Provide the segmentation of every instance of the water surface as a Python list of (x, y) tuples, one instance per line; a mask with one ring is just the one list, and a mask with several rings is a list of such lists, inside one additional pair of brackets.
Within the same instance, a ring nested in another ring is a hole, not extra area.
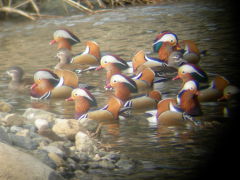
[[(49, 42), (52, 38), (52, 33), (57, 29), (63, 27), (70, 29), (81, 39), (81, 43), (73, 46), (73, 52), (77, 53), (83, 51), (85, 47), (84, 41), (93, 40), (99, 44), (102, 51), (114, 53), (127, 60), (131, 59), (135, 53), (141, 50), (152, 52), (151, 44), (157, 33), (167, 29), (176, 33), (180, 40), (187, 39), (192, 39), (198, 44), (199, 48), (208, 50), (207, 56), (202, 58), (200, 65), (207, 73), (219, 73), (229, 78), (234, 83), (239, 83), (235, 69), (235, 59), (240, 56), (233, 47), (237, 46), (234, 36), (236, 30), (231, 17), (223, 6), (207, 2), (180, 2), (178, 3), (141, 7), (132, 7), (96, 14), (91, 16), (79, 15), (68, 17), (52, 19), (42, 19), (35, 22), (0, 22), (0, 100), (6, 101), (13, 105), (17, 113), (23, 113), (26, 108), (32, 107), (44, 109), (58, 114), (61, 118), (73, 118), (74, 104), (60, 100), (48, 100), (41, 102), (31, 101), (28, 94), (20, 94), (7, 90), (8, 78), (4, 73), (9, 66), (20, 65), (26, 71), (26, 75), (31, 76), (38, 68), (52, 68), (58, 62), (54, 57), (56, 53), (56, 46), (48, 46)], [(207, 166), (211, 157), (215, 155), (216, 146), (219, 142), (218, 135), (223, 132), (222, 127), (229, 119), (223, 117), (224, 103), (206, 103), (202, 105), (204, 113), (202, 120), (210, 123), (208, 127), (198, 128), (173, 128), (162, 129), (155, 126), (150, 126), (146, 120), (146, 116), (141, 112), (134, 112), (125, 120), (119, 122), (119, 130), (117, 135), (108, 134), (104, 137), (103, 142), (112, 146), (116, 150), (142, 162), (141, 166), (132, 173), (126, 174), (112, 173), (112, 179), (183, 179), (195, 177), (200, 172), (199, 167)], [(87, 73), (80, 76), (81, 81), (96, 86), (92, 91), (98, 102), (98, 106), (102, 107), (106, 103), (109, 93), (104, 90), (105, 71)], [(171, 82), (162, 85), (160, 89), (165, 97), (174, 97), (179, 88), (180, 82)], [(99, 174), (100, 178), (104, 179), (105, 174)]]

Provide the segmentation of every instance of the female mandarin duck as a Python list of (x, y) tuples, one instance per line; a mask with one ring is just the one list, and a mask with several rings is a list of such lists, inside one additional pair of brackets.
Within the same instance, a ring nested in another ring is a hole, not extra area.
[(51, 45), (57, 43), (58, 45), (57, 49), (65, 48), (71, 50), (73, 45), (74, 45), (80, 42), (79, 38), (71, 32), (69, 30), (65, 29), (58, 29), (60, 30), (56, 30), (53, 34), (53, 40), (51, 40), (49, 44)]
[(95, 98), (87, 89), (81, 88), (77, 88), (73, 90), (71, 94), (71, 97), (67, 98), (66, 101), (75, 101), (75, 118), (77, 118), (77, 119), (84, 114), (86, 114), (92, 106), (97, 106), (97, 103)]
[(79, 54), (74, 56), (71, 61), (71, 63), (76, 64), (74, 63), (80, 64), (97, 65), (99, 65), (99, 62), (101, 57), (100, 48), (98, 44), (94, 41), (87, 41), (86, 43), (86, 47), (85, 51)]
[(96, 70), (99, 70), (104, 68), (106, 71), (106, 85), (110, 83), (110, 78), (111, 80), (112, 75), (117, 74), (121, 74), (122, 72), (123, 71), (129, 68), (129, 67), (126, 61), (125, 61), (119, 57), (115, 55), (106, 55), (102, 57), (100, 62), (100, 66), (97, 67)]
[(170, 31), (164, 31), (160, 33), (156, 36), (156, 37), (153, 44), (153, 50), (159, 54), (159, 59), (164, 58), (165, 54), (164, 46), (168, 43), (168, 48), (173, 48), (170, 50), (178, 50), (182, 51), (183, 55), (183, 59), (187, 60), (190, 63), (197, 64), (199, 63), (201, 54), (205, 54), (207, 52), (205, 51), (200, 52), (198, 48), (194, 42), (190, 40), (184, 40), (179, 43), (178, 36)]
[(32, 83), (33, 85), (33, 78), (24, 78), (24, 71), (21, 67), (17, 66), (12, 66), (14, 67), (10, 67), (6, 72), (11, 78), (11, 80), (8, 85), (8, 88), (15, 91), (22, 92), (29, 92), (31, 85)]
[(53, 68), (57, 69), (70, 70), (79, 73), (87, 71), (93, 70), (97, 67), (95, 66), (91, 66), (87, 64), (71, 63), (73, 56), (69, 49), (60, 49), (57, 53), (56, 57), (59, 59), (59, 63)]
[(57, 98), (64, 98), (69, 97), (73, 89), (77, 87), (78, 85), (78, 76), (74, 73), (70, 71), (57, 69), (53, 72), (49, 70), (45, 69), (42, 69), (35, 72), (34, 77), (34, 84), (32, 85), (30, 95), (31, 93), (31, 97), (40, 99)]
[(128, 107), (134, 110), (142, 110), (155, 109), (157, 107), (157, 103), (161, 100), (161, 93), (157, 90), (153, 90), (148, 93), (149, 94), (139, 96), (135, 98), (128, 100), (124, 105), (124, 107)]
[(115, 96), (124, 102), (125, 102), (130, 99), (131, 93), (137, 93), (138, 91), (136, 82), (134, 81), (130, 78), (122, 74), (116, 74), (111, 77), (110, 82), (107, 86), (107, 88), (113, 88), (115, 92), (114, 93)]

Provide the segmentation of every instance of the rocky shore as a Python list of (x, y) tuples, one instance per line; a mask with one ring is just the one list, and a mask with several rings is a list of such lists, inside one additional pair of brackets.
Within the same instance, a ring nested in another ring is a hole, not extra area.
[(0, 179), (4, 179), (13, 180), (18, 179), (31, 180), (40, 179), (42, 180), (69, 179), (73, 180), (78, 179), (101, 179), (102, 176), (110, 179), (112, 173), (121, 174), (128, 174), (134, 171), (141, 163), (117, 152), (106, 150), (101, 143), (101, 126), (96, 122), (88, 119), (84, 119), (80, 121), (73, 119), (60, 119), (57, 114), (52, 113), (39, 109), (29, 108), (22, 114), (13, 113), (13, 107), (9, 104), (5, 102), (0, 102), (0, 162)]

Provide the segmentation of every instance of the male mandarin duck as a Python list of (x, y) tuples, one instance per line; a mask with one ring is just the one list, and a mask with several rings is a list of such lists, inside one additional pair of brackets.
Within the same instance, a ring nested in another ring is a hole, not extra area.
[(36, 71), (34, 75), (34, 83), (31, 87), (31, 92), (30, 90), (31, 97), (40, 99), (57, 98), (64, 98), (69, 97), (73, 89), (74, 88), (78, 87), (78, 76), (74, 73), (70, 71), (65, 70), (61, 70), (59, 69), (53, 72), (49, 70), (45, 69), (41, 69), (37, 71)]
[(90, 91), (84, 88), (77, 88), (73, 90), (71, 94), (71, 97), (67, 98), (66, 101), (74, 101), (75, 103), (75, 118), (77, 118), (77, 119), (84, 114), (86, 114), (92, 106), (97, 106), (97, 103), (95, 98), (91, 93)]
[(117, 120), (120, 118), (122, 119), (124, 117), (120, 116), (119, 116), (121, 112), (122, 106), (123, 108), (123, 103), (120, 99), (113, 95), (109, 97), (108, 101), (106, 106), (101, 109), (92, 111), (90, 111), (87, 113), (81, 116), (79, 119), (87, 118), (100, 121), (109, 122)]
[(53, 40), (51, 40), (49, 44), (51, 45), (57, 43), (58, 45), (57, 49), (65, 48), (71, 50), (73, 45), (74, 45), (80, 42), (79, 38), (71, 32), (69, 30), (65, 29), (58, 29), (60, 30), (56, 30), (53, 34)]
[(57, 65), (53, 68), (57, 69), (70, 70), (79, 73), (87, 71), (93, 70), (97, 67), (95, 66), (91, 66), (87, 64), (71, 63), (73, 56), (69, 49), (60, 49), (57, 53), (56, 57), (60, 60), (59, 61)]
[(11, 80), (8, 85), (8, 88), (15, 91), (22, 92), (29, 92), (30, 90), (31, 84), (33, 84), (33, 78), (29, 78), (25, 77), (24, 79), (24, 71), (21, 67), (17, 66), (12, 66), (6, 71), (7, 75), (11, 77)]
[(148, 118), (148, 120), (155, 121), (157, 120), (158, 124), (161, 125), (171, 126), (188, 125), (192, 125), (194, 126), (199, 125), (199, 121), (194, 118), (193, 116), (200, 116), (202, 113), (200, 104), (197, 97), (198, 96), (198, 92), (193, 90), (184, 90), (181, 95), (180, 100), (180, 104), (177, 104), (177, 103), (176, 99), (172, 98), (168, 98), (160, 101), (157, 106), (157, 111), (156, 116), (152, 117), (153, 118)]
[[(220, 75), (216, 75), (211, 82), (209, 87), (207, 88), (199, 90), (198, 99), (201, 102), (216, 102), (222, 99), (226, 99), (225, 98), (224, 96), (227, 98), (228, 86), (230, 86), (230, 84), (228, 80), (224, 77)], [(195, 90), (199, 89), (199, 87), (198, 83), (194, 80), (190, 80), (186, 82), (185, 82), (182, 89), (180, 92), (183, 90), (192, 89), (190, 90), (197, 89)], [(224, 90), (226, 94), (224, 95)], [(231, 88), (228, 89), (231, 91)]]
[(190, 63), (197, 64), (199, 63), (201, 54), (205, 54), (206, 52), (207, 51), (202, 51), (200, 52), (196, 44), (191, 40), (184, 40), (180, 42), (179, 42), (178, 38), (176, 34), (170, 31), (164, 31), (160, 33), (159, 33), (156, 37), (153, 44), (153, 50), (159, 54), (159, 59), (164, 58), (164, 56), (166, 56), (164, 51), (167, 49), (163, 48), (166, 44), (166, 43), (170, 43), (167, 45), (169, 49), (170, 48), (172, 47), (171, 51), (175, 50), (179, 50), (182, 51), (183, 55), (183, 59), (187, 60)]
[(148, 93), (144, 95), (139, 96), (135, 98), (133, 98), (127, 101), (124, 105), (124, 107), (128, 107), (134, 110), (143, 110), (153, 109), (157, 107), (157, 104), (162, 98), (160, 91), (156, 90), (153, 90)]
[(137, 93), (138, 91), (136, 82), (134, 81), (130, 78), (122, 74), (115, 74), (111, 77), (110, 82), (107, 86), (107, 88), (113, 88), (114, 90), (114, 95), (118, 98), (124, 102), (125, 102), (130, 99), (131, 93)]
[(99, 70), (104, 68), (106, 71), (106, 85), (110, 83), (110, 78), (111, 80), (112, 75), (117, 74), (121, 74), (122, 72), (123, 71), (129, 68), (129, 67), (126, 61), (125, 61), (118, 56), (114, 55), (104, 55), (101, 59), (100, 64), (101, 65), (97, 67), (96, 70)]
[(98, 44), (94, 41), (87, 41), (86, 43), (86, 47), (85, 51), (79, 54), (74, 56), (71, 61), (71, 63), (76, 64), (74, 63), (80, 64), (97, 65), (99, 65), (99, 62), (101, 57), (100, 48)]

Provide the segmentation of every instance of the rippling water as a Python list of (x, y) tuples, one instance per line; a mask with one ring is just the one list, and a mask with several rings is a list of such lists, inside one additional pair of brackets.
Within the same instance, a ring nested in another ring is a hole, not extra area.
[[(59, 100), (51, 100), (40, 102), (31, 101), (29, 95), (22, 95), (7, 90), (8, 78), (4, 73), (7, 68), (13, 65), (21, 65), (25, 70), (27, 75), (31, 76), (38, 68), (51, 68), (58, 62), (54, 57), (56, 53), (56, 46), (49, 46), (48, 42), (52, 39), (52, 32), (61, 27), (67, 27), (81, 39), (81, 43), (73, 47), (73, 52), (77, 53), (83, 51), (85, 47), (84, 42), (88, 40), (95, 40), (100, 46), (102, 51), (114, 53), (127, 60), (131, 59), (136, 52), (142, 49), (147, 52), (152, 51), (151, 44), (157, 33), (164, 30), (170, 30), (176, 33), (180, 40), (187, 39), (192, 39), (198, 44), (199, 48), (208, 50), (208, 56), (204, 57), (200, 64), (206, 72), (218, 73), (228, 77), (234, 84), (239, 82), (234, 67), (235, 60), (240, 54), (234, 50), (238, 43), (233, 35), (236, 31), (231, 17), (222, 5), (218, 7), (216, 3), (196, 2), (179, 2), (179, 3), (142, 7), (131, 7), (88, 16), (82, 15), (53, 19), (44, 19), (33, 22), (0, 22), (0, 88), (1, 92), (0, 99), (8, 102), (14, 105), (16, 112), (21, 113), (28, 107), (41, 108), (56, 113), (61, 117), (71, 118), (74, 112), (73, 104)], [(203, 120), (211, 122), (211, 126), (197, 129), (179, 128), (160, 129), (155, 126), (149, 126), (142, 112), (133, 112), (131, 117), (119, 122), (119, 135), (106, 135), (103, 140), (104, 143), (112, 145), (114, 149), (126, 154), (135, 159), (142, 161), (143, 165), (133, 173), (127, 174), (114, 174), (113, 177), (132, 179), (148, 178), (173, 179), (187, 178), (195, 176), (199, 172), (199, 168), (207, 165), (210, 157), (214, 156), (219, 134), (222, 130), (222, 124), (229, 119), (223, 118), (222, 111), (225, 105), (221, 103), (208, 103), (202, 105), (204, 113)], [(92, 92), (96, 97), (99, 107), (105, 105), (108, 93), (103, 88), (105, 80), (105, 71), (88, 73), (80, 76), (81, 81), (97, 86)], [(161, 90), (165, 97), (174, 96), (179, 87), (175, 82), (170, 82), (166, 85), (162, 85)]]

